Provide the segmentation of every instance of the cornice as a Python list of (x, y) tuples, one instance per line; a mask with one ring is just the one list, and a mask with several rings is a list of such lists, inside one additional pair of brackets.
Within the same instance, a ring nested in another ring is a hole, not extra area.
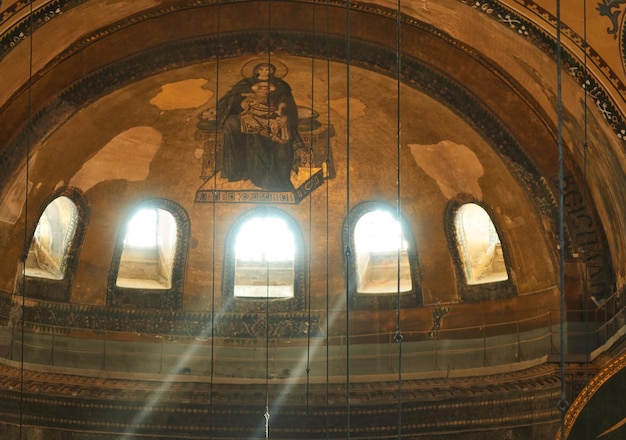
[(11, 309), (18, 307), (24, 318), (26, 328), (37, 331), (48, 332), (54, 329), (62, 334), (77, 330), (89, 331), (122, 332), (133, 334), (174, 337), (206, 337), (213, 334), (217, 337), (228, 338), (304, 338), (311, 336), (318, 337), (321, 332), (319, 328), (320, 317), (316, 314), (311, 314), (306, 311), (274, 313), (268, 316), (263, 313), (221, 313), (212, 326), (213, 316), (211, 312), (196, 312), (163, 310), (139, 310), (30, 300), (24, 307), (13, 301), (11, 294), (0, 292), (0, 317), (8, 322)]
[[(193, 377), (162, 382), (153, 379), (139, 380), (122, 380), (63, 374), (35, 372), (14, 365), (0, 365), (0, 396), (6, 404), (0, 412), (1, 419), (10, 420), (17, 416), (15, 411), (21, 403), (30, 409), (22, 416), (28, 425), (67, 428), (114, 433), (132, 431), (147, 434), (179, 432), (194, 438), (202, 438), (209, 428), (209, 419), (213, 419), (212, 432), (229, 432), (237, 436), (247, 429), (253, 429), (261, 410), (259, 406), (267, 392), (272, 402), (280, 400), (270, 409), (277, 424), (273, 426), (273, 433), (326, 432), (328, 420), (331, 426), (341, 426), (347, 415), (345, 400), (346, 387), (344, 383), (310, 384), (271, 380), (266, 388), (264, 383), (210, 383)], [(557, 371), (549, 366), (540, 366), (527, 371), (484, 377), (402, 381), (403, 432), (411, 435), (469, 429), (484, 429), (538, 423), (554, 423), (559, 416), (552, 403), (559, 398)], [(397, 383), (392, 381), (350, 384), (350, 416), (355, 421), (354, 432), (356, 437), (373, 438), (384, 436), (397, 416)], [(340, 428), (330, 432), (341, 433)]]

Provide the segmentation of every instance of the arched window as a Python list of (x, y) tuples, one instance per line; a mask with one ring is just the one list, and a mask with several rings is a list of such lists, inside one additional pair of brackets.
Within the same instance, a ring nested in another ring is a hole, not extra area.
[[(356, 206), (350, 213), (349, 221), (344, 224), (344, 248), (349, 246), (350, 251), (347, 266), (350, 288), (352, 293), (351, 300), (355, 306), (366, 308), (394, 308), (398, 305), (396, 294), (402, 294), (402, 307), (418, 306), (422, 303), (419, 284), (417, 251), (407, 222), (402, 216), (398, 217), (396, 209), (386, 204), (377, 202), (365, 202)], [(350, 229), (346, 229), (349, 222)]]
[(281, 210), (270, 208), (265, 208), (249, 212), (240, 218), (233, 226), (227, 240), (226, 249), (224, 286), (225, 307), (232, 309), (249, 311), (262, 310), (267, 299), (272, 299), (272, 311), (297, 310), (303, 306), (304, 271), (303, 256), (303, 241), (298, 227), (294, 220)]
[(189, 230), (189, 222), (186, 212), (176, 204), (167, 200), (157, 199), (142, 203), (134, 208), (124, 220), (114, 253), (109, 280), (107, 304), (115, 306), (130, 306), (138, 308), (177, 309), (181, 307), (182, 297), (183, 281)]
[(390, 211), (377, 209), (365, 213), (358, 219), (354, 228), (354, 239), (356, 271), (356, 288), (358, 293), (371, 294), (391, 293), (399, 291), (405, 293), (413, 289), (408, 252), (408, 244), (405, 238), (401, 225)]
[(253, 217), (245, 222), (241, 227), (235, 239), (235, 269), (234, 298), (292, 298), (294, 294), (294, 271), (295, 249), (294, 237), (285, 220), (279, 217), (270, 215)]
[(56, 280), (62, 280), (65, 276), (69, 251), (76, 232), (78, 220), (78, 209), (72, 200), (65, 196), (59, 196), (49, 203), (41, 215), (34, 232), (26, 259), (25, 272), (26, 276)]
[(169, 289), (171, 285), (173, 265), (176, 247), (176, 222), (171, 213), (164, 209), (150, 207), (137, 210), (127, 224), (117, 278), (116, 285), (122, 287), (152, 289)]
[(78, 257), (89, 219), (89, 208), (87, 199), (79, 189), (72, 187), (62, 187), (47, 199), (39, 212), (36, 225), (28, 242), (28, 247), (24, 249), (25, 255), (24, 273), (28, 282), (24, 284), (26, 296), (53, 301), (68, 301), (71, 296), (71, 285), (78, 262)]
[(461, 261), (466, 281), (468, 285), (484, 284), (508, 280), (508, 275), (500, 240), (494, 224), (485, 209), (474, 203), (465, 203), (457, 209), (454, 221), (458, 251)]

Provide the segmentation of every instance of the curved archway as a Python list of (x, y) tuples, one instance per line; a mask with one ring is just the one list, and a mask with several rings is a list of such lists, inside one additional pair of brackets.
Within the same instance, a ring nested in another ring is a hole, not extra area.
[(115, 247), (109, 273), (106, 302), (108, 306), (174, 310), (182, 308), (185, 272), (190, 225), (187, 213), (177, 203), (164, 199), (150, 199), (136, 205), (126, 217), (120, 228)]
[(289, 214), (277, 208), (263, 207), (246, 212), (234, 221), (226, 237), (222, 292), (222, 310), (242, 312), (264, 312), (268, 306), (270, 312), (303, 310), (305, 302), (305, 253), (303, 237), (298, 224)]
[(36, 225), (29, 236), (28, 247), (25, 251), (25, 274), (27, 278), (26, 289), (26, 295), (37, 298), (56, 301), (69, 301), (71, 293), (71, 286), (82, 244), (89, 220), (89, 207), (86, 197), (79, 189), (72, 187), (63, 187), (47, 198), (38, 212)]

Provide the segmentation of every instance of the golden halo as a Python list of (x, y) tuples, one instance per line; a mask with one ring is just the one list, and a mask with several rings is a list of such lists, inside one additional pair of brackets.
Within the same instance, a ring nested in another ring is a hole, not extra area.
[(259, 58), (255, 58), (247, 62), (242, 66), (241, 71), (241, 75), (245, 78), (250, 78), (254, 76), (254, 67), (260, 64), (272, 64), (275, 68), (274, 77), (281, 79), (288, 74), (288, 69), (286, 65), (276, 58), (272, 58), (268, 56), (268, 57)]

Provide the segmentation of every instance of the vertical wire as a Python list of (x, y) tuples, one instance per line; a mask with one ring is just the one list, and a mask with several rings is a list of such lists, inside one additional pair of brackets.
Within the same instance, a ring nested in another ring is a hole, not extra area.
[(587, 39), (587, 13), (586, 9), (588, 1), (584, 0), (583, 5), (583, 55), (584, 77), (584, 91), (583, 102), (584, 106), (583, 121), (584, 134), (583, 153), (583, 182), (585, 185), (583, 188), (583, 201), (586, 207), (587, 187), (586, 189), (587, 177), (587, 164), (588, 142), (588, 121), (587, 98), (588, 91), (587, 88), (588, 68), (587, 63), (587, 50), (588, 46)]
[[(325, 314), (326, 318), (325, 327), (326, 362), (325, 401), (326, 408), (325, 415), (325, 425), (326, 439), (328, 440), (330, 427), (329, 418), (329, 386), (330, 366), (329, 353), (330, 355), (329, 340), (329, 314), (330, 310), (329, 297), (329, 193), (329, 187), (328, 176), (325, 176), (325, 270), (326, 274), (325, 295)], [(326, 64), (327, 86), (327, 101), (326, 105), (327, 117), (325, 165), (328, 173), (328, 167), (330, 163), (330, 126), (331, 121), (330, 116), (331, 79), (330, 68), (330, 11), (329, 0), (326, 0)]]
[(402, 344), (403, 336), (401, 330), (401, 252), (403, 240), (401, 217), (401, 109), (401, 21), (401, 0), (397, 0), (396, 28), (397, 32), (396, 45), (396, 56), (397, 70), (396, 74), (397, 98), (397, 124), (396, 128), (397, 144), (397, 183), (396, 206), (396, 219), (397, 223), (400, 228), (400, 233), (398, 238), (397, 259), (397, 308), (395, 341), (398, 345), (398, 379), (397, 418), (397, 434), (398, 440), (400, 440), (402, 435)]
[[(270, 323), (269, 321), (270, 283), (270, 270), (269, 261), (266, 254), (264, 257), (266, 261), (266, 293), (265, 314), (266, 326), (265, 324), (266, 342), (266, 358), (265, 397), (265, 411), (264, 415), (265, 427), (265, 438), (269, 439), (269, 422), (270, 418), (269, 401), (269, 332)], [(271, 21), (272, 13), (272, 1), (269, 0), (267, 12), (268, 16), (267, 29), (267, 59), (268, 67), (271, 63), (271, 33), (272, 25)], [(266, 200), (266, 221), (269, 213), (269, 200)], [(270, 110), (268, 105), (268, 121)]]
[(269, 325), (269, 298), (270, 284), (269, 261), (267, 257), (267, 251), (266, 249), (264, 257), (266, 261), (266, 290), (265, 313), (265, 319), (266, 323), (265, 328), (266, 349), (265, 382), (265, 411), (264, 415), (265, 431), (265, 438), (269, 438), (269, 421), (270, 417), (269, 404)]
[[(583, 185), (582, 192), (583, 206), (587, 209), (587, 165), (588, 143), (588, 116), (587, 105), (588, 85), (587, 48), (587, 1), (583, 0), (583, 49), (584, 85), (583, 90), (584, 94), (583, 99)], [(588, 321), (588, 296), (589, 292), (588, 287), (588, 273), (586, 259), (586, 252), (583, 247), (581, 250), (583, 257), (583, 322), (585, 325), (585, 331), (587, 336), (585, 339), (585, 354), (586, 358), (585, 367), (585, 385), (589, 380), (589, 369), (590, 357)], [(589, 434), (589, 422), (588, 420), (589, 414), (587, 414), (586, 426), (587, 432), (587, 437)]]
[[(309, 236), (308, 267), (307, 274), (308, 278), (307, 289), (308, 296), (307, 300), (308, 314), (307, 320), (308, 324), (307, 339), (306, 370), (306, 438), (309, 439), (310, 419), (309, 395), (310, 393), (310, 374), (311, 366), (310, 361), (311, 352), (310, 348), (311, 344), (311, 277), (313, 238), (312, 230), (313, 226), (312, 215), (313, 215), (312, 202), (313, 192), (311, 191), (309, 195)], [(312, 4), (312, 37), (313, 45), (311, 59), (311, 114), (313, 114), (315, 101), (315, 88), (314, 84), (315, 76), (315, 61), (316, 33), (315, 29), (316, 9), (316, 5)], [(309, 179), (312, 179), (313, 145), (313, 118), (311, 115), (310, 122), (310, 127), (309, 164)]]
[(588, 121), (587, 98), (588, 91), (586, 82), (588, 77), (587, 54), (588, 43), (587, 42), (587, 0), (583, 0), (583, 58), (585, 87), (584, 90), (584, 112), (583, 116), (584, 132), (583, 157), (583, 182), (585, 185), (583, 188), (583, 200), (586, 207), (587, 188), (586, 186), (587, 180), (587, 165), (588, 143)]
[[(584, 81), (583, 111), (584, 109), (583, 118), (584, 137), (583, 148), (583, 206), (587, 209), (587, 171), (588, 149), (588, 120), (587, 97), (588, 92), (587, 87), (588, 70), (587, 61), (587, 10), (586, 12), (587, 1), (583, 1), (583, 51)], [(588, 312), (588, 285), (587, 287), (588, 277), (585, 250), (581, 249), (583, 253), (583, 262), (584, 266), (583, 275), (583, 305), (584, 321), (587, 328)], [(590, 356), (588, 344), (589, 338), (586, 338), (586, 352), (585, 381), (589, 381), (589, 368)]]
[[(265, 381), (265, 411), (264, 416), (265, 422), (265, 438), (269, 438), (269, 421), (270, 417), (269, 406), (269, 325), (269, 318), (270, 278), (270, 273), (269, 260), (267, 257), (267, 249), (264, 250), (265, 255), (264, 256), (266, 263), (266, 290), (265, 313), (265, 319), (266, 323), (265, 328), (266, 350)], [(267, 222), (267, 215), (265, 219)]]
[(32, 96), (33, 74), (33, 44), (34, 30), (33, 7), (33, 1), (29, 1), (29, 27), (30, 33), (29, 44), (28, 77), (27, 108), (26, 145), (25, 174), (25, 197), (24, 220), (24, 248), (26, 251), (23, 256), (22, 273), (21, 324), (20, 370), (20, 395), (19, 428), (19, 440), (23, 438), (24, 403), (25, 351), (25, 301), (27, 285), (26, 264), (28, 253), (28, 240), (29, 192), (30, 168), (31, 135), (32, 129)]
[(346, 0), (346, 17), (345, 28), (346, 36), (346, 98), (346, 190), (346, 217), (348, 238), (345, 252), (347, 273), (346, 272), (345, 293), (346, 309), (345, 332), (346, 344), (345, 351), (346, 357), (345, 361), (346, 383), (346, 438), (350, 440), (351, 417), (350, 386), (350, 298), (351, 248), (352, 234), (350, 214), (350, 71), (351, 55), (350, 32), (350, 17), (351, 1)]
[(209, 435), (209, 439), (212, 439), (213, 427), (214, 405), (214, 372), (216, 364), (215, 359), (215, 289), (216, 247), (215, 243), (217, 235), (216, 230), (216, 226), (217, 216), (216, 212), (217, 208), (217, 175), (218, 169), (217, 165), (218, 157), (217, 158), (218, 150), (217, 146), (219, 141), (218, 116), (220, 66), (221, 34), (221, 0), (217, 0), (216, 27), (217, 25), (216, 36), (217, 41), (216, 48), (215, 101), (215, 121), (213, 155), (213, 182), (212, 229), (212, 266), (211, 299), (211, 355), (210, 394)]
[(557, 126), (558, 162), (558, 178), (559, 182), (558, 186), (559, 196), (559, 239), (560, 255), (559, 264), (560, 316), (559, 324), (560, 342), (560, 360), (559, 364), (560, 380), (560, 398), (557, 407), (560, 412), (560, 417), (561, 439), (565, 440), (565, 416), (568, 406), (566, 395), (565, 372), (564, 358), (565, 342), (565, 284), (564, 264), (565, 259), (564, 220), (564, 191), (563, 140), (563, 124), (561, 62), (561, 11), (560, 0), (556, 0), (556, 47), (557, 91)]

